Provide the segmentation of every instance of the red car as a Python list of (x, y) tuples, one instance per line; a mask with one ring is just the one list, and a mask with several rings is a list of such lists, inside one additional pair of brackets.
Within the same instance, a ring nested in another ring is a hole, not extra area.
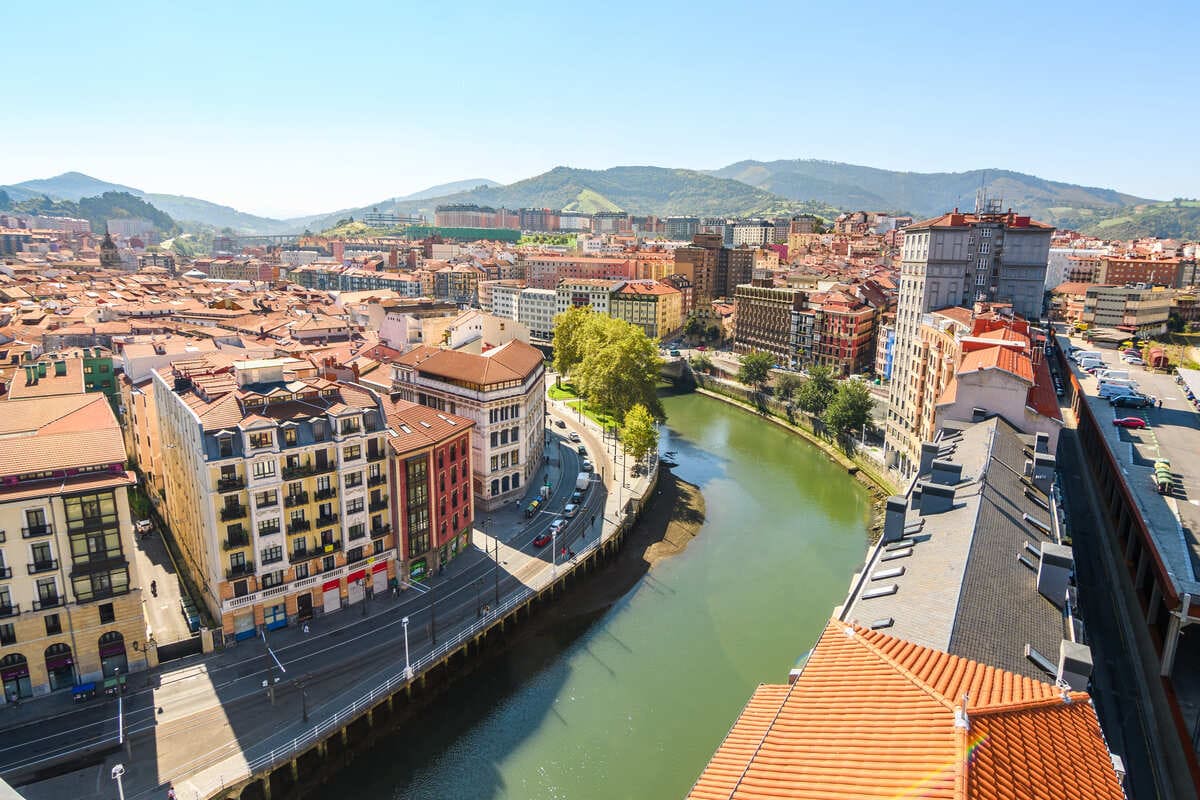
[(537, 536), (533, 541), (534, 547), (541, 548), (551, 543), (552, 537), (550, 533), (544, 533)]
[(1126, 417), (1122, 418), (1117, 418), (1112, 421), (1115, 426), (1134, 429), (1140, 429), (1148, 427), (1147, 422), (1143, 419), (1139, 417)]

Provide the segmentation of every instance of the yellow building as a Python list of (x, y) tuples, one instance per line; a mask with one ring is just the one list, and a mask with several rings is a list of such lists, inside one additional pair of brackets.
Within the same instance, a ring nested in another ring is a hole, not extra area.
[(154, 380), (168, 525), (214, 617), (221, 620), (225, 639), (239, 639), (361, 602), (369, 591), (384, 591), (395, 572), (395, 546), (389, 500), (385, 422), (378, 398), (366, 388), (322, 379), (310, 363), (289, 357), (227, 363), (213, 356), (155, 369)]
[(682, 295), (679, 290), (667, 284), (653, 281), (629, 281), (613, 293), (610, 300), (610, 315), (641, 327), (650, 338), (665, 339), (682, 328)]
[(130, 555), (135, 547), (127, 491), (136, 481), (125, 469), (125, 450), (117, 419), (103, 394), (39, 394), (40, 381), (35, 367), (17, 375), (24, 397), (0, 403), (0, 646), (0, 664), (5, 702), (114, 678), (146, 668), (145, 625), (139, 581)]

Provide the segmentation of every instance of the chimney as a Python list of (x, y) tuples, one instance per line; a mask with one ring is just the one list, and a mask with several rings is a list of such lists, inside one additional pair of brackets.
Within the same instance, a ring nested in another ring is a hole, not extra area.
[(1049, 454), (1049, 434), (1045, 432), (1038, 432), (1035, 436), (1035, 444), (1034, 449), (1036, 453)]
[(946, 460), (934, 460), (931, 466), (931, 479), (933, 483), (941, 484), (952, 486), (961, 481), (961, 477), (962, 465)]
[(972, 407), (972, 421), (973, 423), (982, 421), (987, 418), (988, 413), (987, 409), (979, 407)]
[(39, 362), (37, 365), (38, 378), (45, 378), (47, 374), (47, 366), (45, 362)]
[(1034, 485), (1044, 493), (1049, 494), (1051, 486), (1054, 480), (1056, 463), (1055, 456), (1044, 453), (1036, 453), (1034, 457), (1033, 480)]
[(1072, 641), (1062, 640), (1060, 644), (1059, 662), (1056, 678), (1058, 683), (1064, 683), (1075, 691), (1087, 691), (1089, 679), (1093, 670), (1093, 661), (1090, 647)]
[(922, 442), (921, 449), (919, 470), (918, 475), (926, 475), (930, 474), (933, 462), (938, 455), (939, 447), (936, 442)]
[(65, 360), (59, 360), (54, 362), (55, 372), (55, 376), (65, 376), (67, 372), (67, 365)]
[(1038, 592), (1061, 610), (1065, 606), (1067, 589), (1070, 575), (1073, 568), (1073, 555), (1070, 546), (1048, 543), (1042, 543), (1036, 584)]
[(1025, 459), (1024, 463), (1023, 474), (1026, 478), (1032, 479), (1033, 475), (1033, 461), (1030, 459)]
[(897, 541), (903, 537), (907, 507), (905, 497), (898, 495), (887, 498), (884, 522), (883, 542), (888, 543)]
[(923, 487), (920, 503), (920, 514), (924, 516), (941, 513), (950, 510), (953, 506), (955, 491), (953, 487), (934, 483), (926, 483)]

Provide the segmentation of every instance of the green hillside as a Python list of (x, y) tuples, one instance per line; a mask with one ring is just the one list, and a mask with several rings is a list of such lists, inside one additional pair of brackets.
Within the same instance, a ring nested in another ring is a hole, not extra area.
[(1057, 182), (1013, 171), (993, 169), (951, 173), (900, 172), (829, 161), (809, 160), (782, 160), (772, 162), (744, 161), (713, 171), (712, 175), (741, 181), (794, 200), (819, 200), (839, 207), (872, 210), (901, 210), (923, 217), (936, 215), (956, 207), (967, 209), (973, 208), (977, 191), (983, 186), (991, 197), (999, 198), (1005, 205), (1041, 219), (1051, 217), (1050, 208), (1073, 212), (1080, 209), (1102, 212), (1149, 201), (1112, 190)]
[[(104, 233), (107, 220), (123, 218), (140, 218), (148, 220), (163, 236), (172, 236), (180, 232), (180, 227), (172, 217), (138, 197), (128, 193), (109, 191), (95, 197), (82, 197), (77, 202), (69, 200), (56, 200), (44, 195), (25, 200), (0, 202), (0, 209), (26, 213), (87, 219), (94, 233)], [(0, 196), (0, 201), (8, 194), (5, 190)]]
[(1058, 209), (1059, 219), (1055, 224), (1076, 229), (1088, 234), (1109, 239), (1125, 239), (1149, 236), (1187, 240), (1200, 240), (1200, 201), (1177, 199), (1167, 202), (1137, 205), (1107, 212), (1094, 212)]

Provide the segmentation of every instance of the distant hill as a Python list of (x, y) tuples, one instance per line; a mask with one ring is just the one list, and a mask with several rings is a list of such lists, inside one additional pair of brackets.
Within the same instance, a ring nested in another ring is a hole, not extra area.
[(18, 213), (40, 214), (87, 219), (94, 233), (104, 233), (108, 219), (139, 218), (148, 220), (163, 236), (172, 236), (180, 232), (180, 226), (171, 217), (142, 198), (127, 192), (107, 191), (95, 197), (82, 197), (78, 201), (53, 199), (44, 194), (27, 199), (14, 201), (5, 189), (0, 189), (0, 203), (7, 194), (9, 200), (5, 204)]
[(468, 191), (480, 187), (496, 187), (502, 184), (489, 179), (466, 179), (433, 186), (402, 197), (394, 198), (395, 201), (411, 202)]
[(1150, 201), (1112, 190), (1051, 181), (1027, 174), (999, 169), (975, 170), (958, 173), (922, 173), (893, 171), (830, 161), (810, 160), (781, 160), (769, 162), (742, 161), (712, 172), (715, 176), (737, 180), (794, 200), (817, 200), (843, 208), (904, 211), (923, 217), (933, 216), (954, 208), (973, 209), (977, 190), (984, 186), (990, 196), (1001, 199), (1004, 206), (1056, 223), (1057, 216), (1079, 209), (1109, 210)]
[(437, 205), (461, 203), (511, 208), (542, 207), (589, 212), (614, 211), (665, 216), (675, 214), (752, 216), (806, 211), (827, 216), (835, 215), (840, 210), (827, 204), (795, 202), (737, 181), (716, 177), (692, 170), (628, 165), (599, 171), (557, 167), (543, 174), (508, 185), (479, 188), (415, 201), (394, 199), (330, 214), (312, 223), (313, 230), (331, 227), (337, 220), (350, 216), (358, 217), (373, 208), (407, 214), (423, 213), (431, 219)]
[(125, 193), (135, 196), (142, 196), (142, 192), (134, 188), (97, 179), (79, 172), (68, 172), (51, 178), (30, 180), (4, 187), (13, 200), (23, 200), (46, 195), (54, 199), (62, 200), (77, 201), (84, 197), (94, 197), (109, 192)]
[(1149, 236), (1200, 242), (1200, 200), (1177, 199), (1172, 201), (1137, 205), (1104, 212), (1097, 212), (1086, 210), (1074, 210), (1064, 215), (1057, 224), (1076, 229), (1088, 234), (1108, 239), (1125, 239)]

